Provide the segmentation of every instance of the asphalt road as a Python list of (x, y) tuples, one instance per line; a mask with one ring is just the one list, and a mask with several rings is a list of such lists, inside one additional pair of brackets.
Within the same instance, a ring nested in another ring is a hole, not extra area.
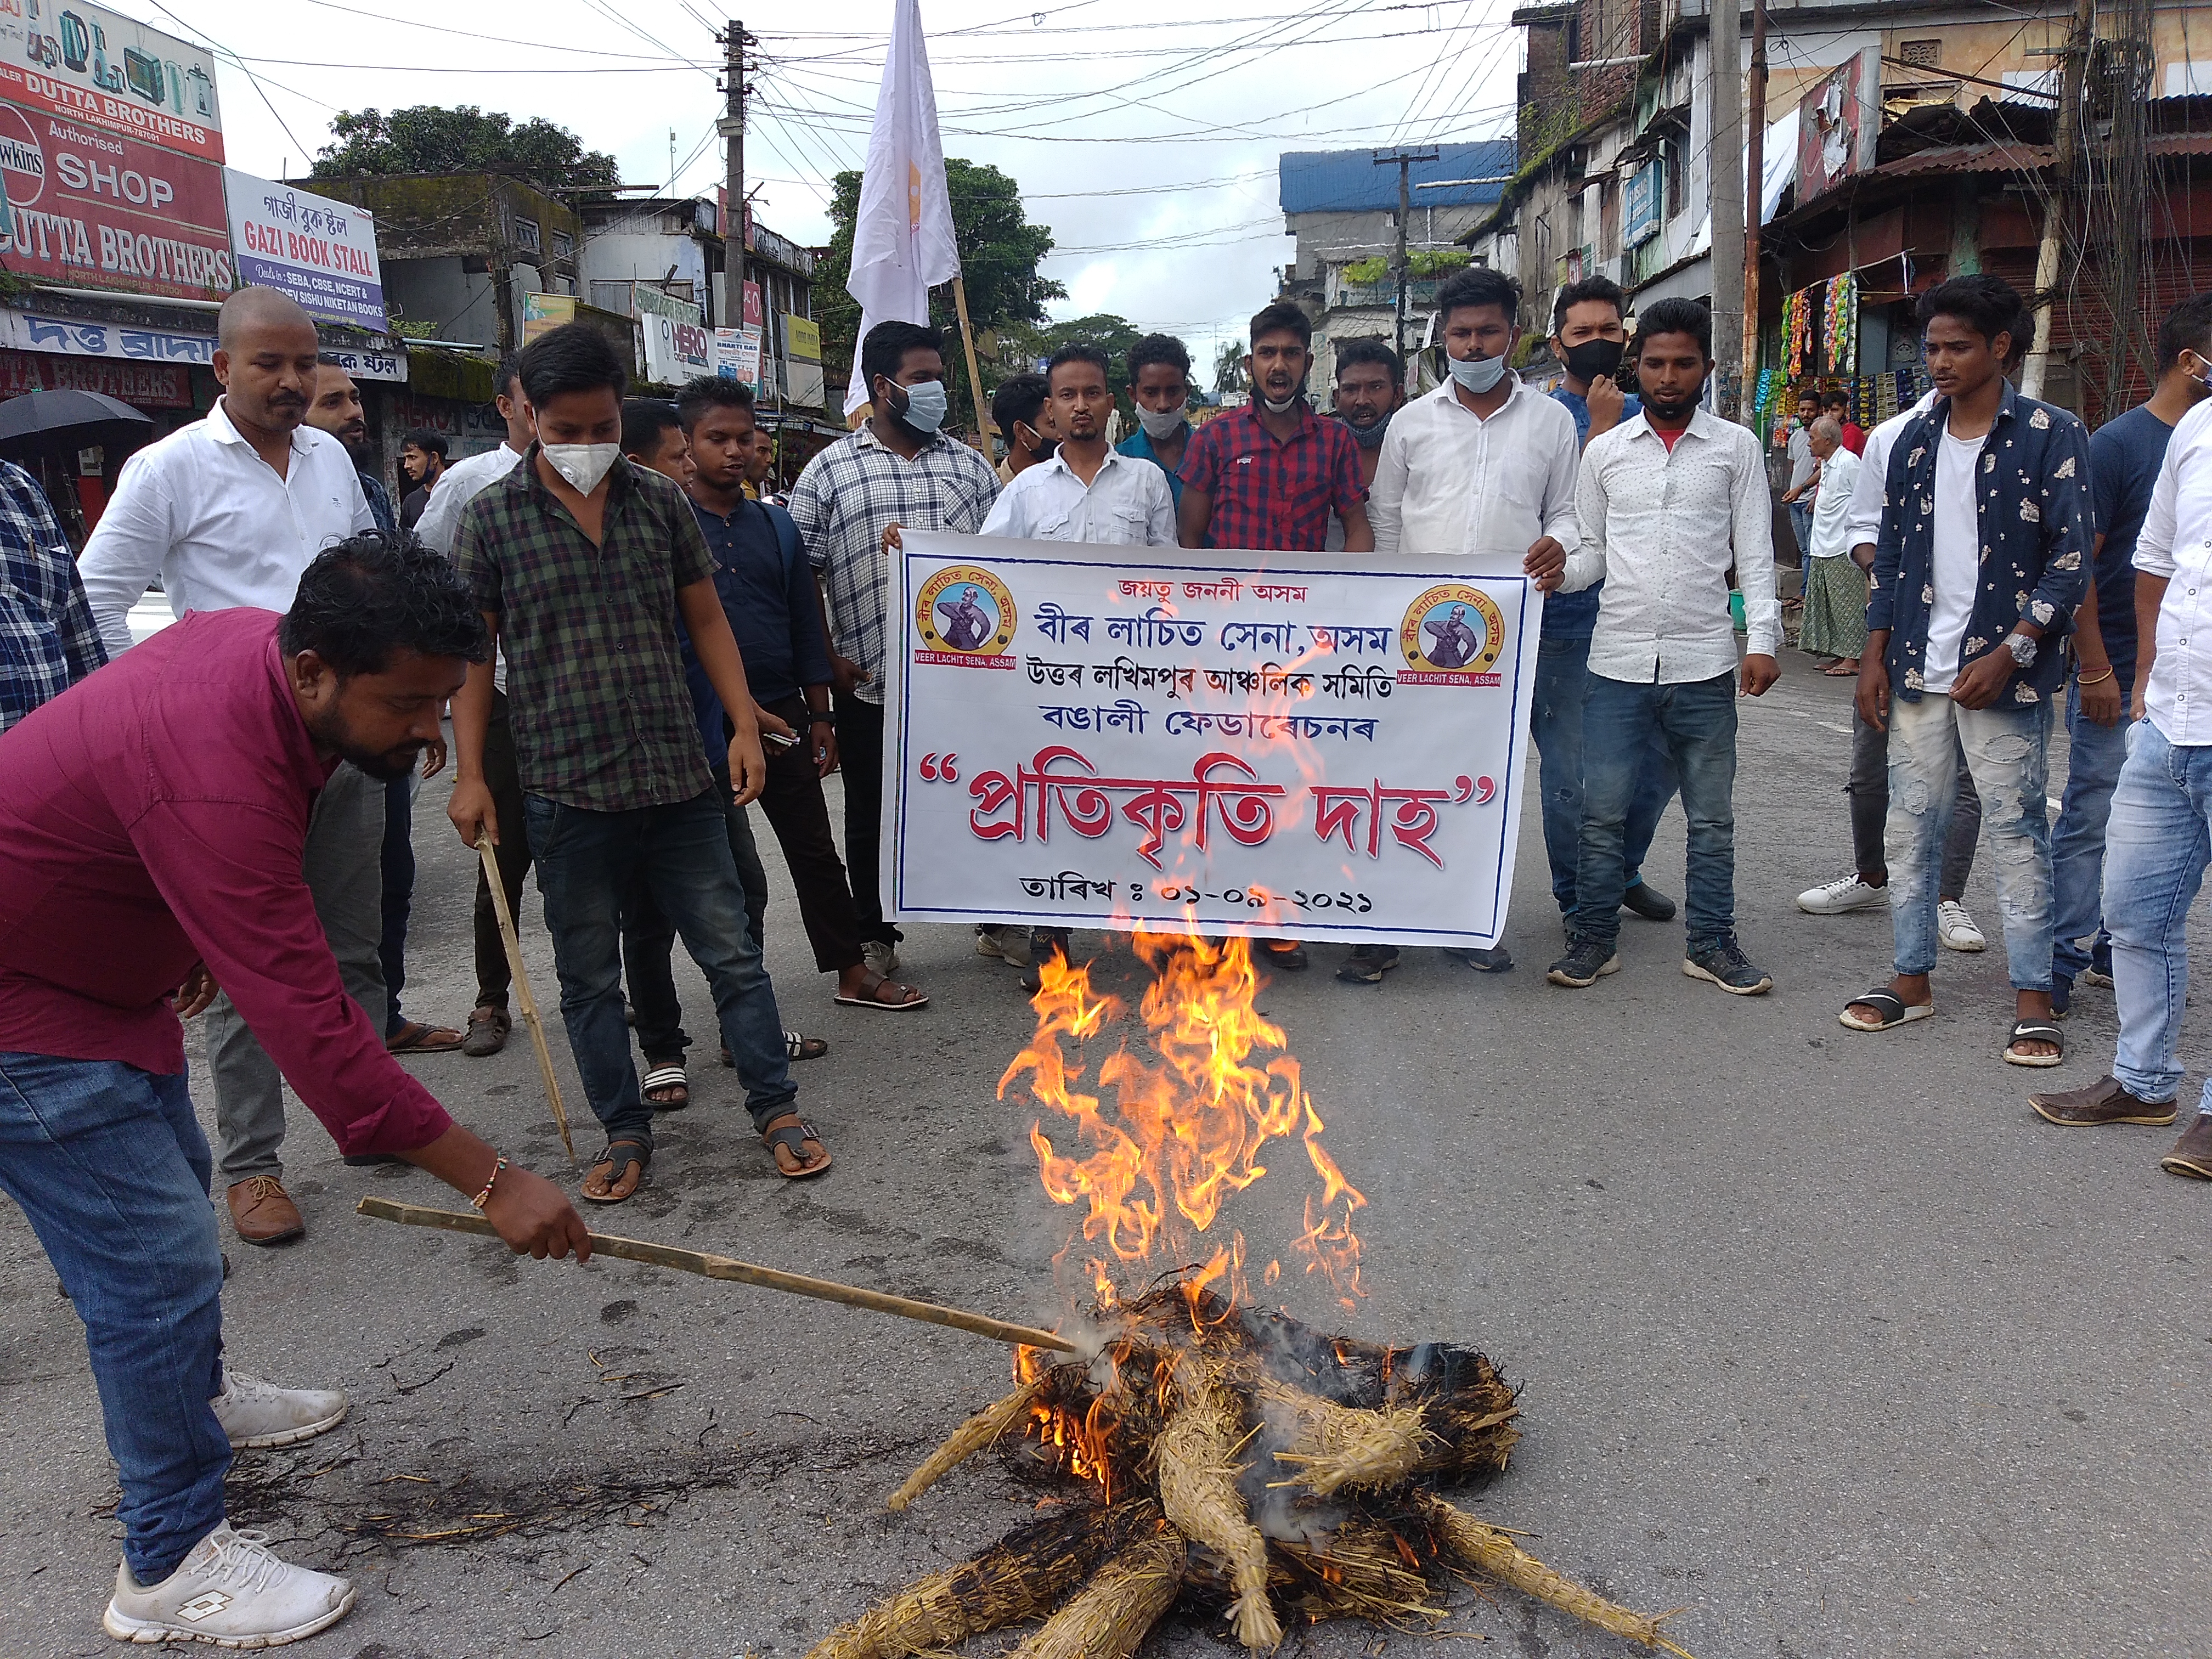
[[(1847, 863), (1845, 692), (1792, 653), (1782, 686), (1745, 710), (1738, 799), (1741, 936), (1778, 981), (1771, 997), (1736, 1000), (1680, 974), (1680, 927), (1626, 921), (1623, 973), (1576, 994), (1542, 982), (1559, 939), (1530, 815), (1510, 935), (1521, 970), (1492, 979), (1422, 951), (1377, 991), (1311, 973), (1269, 989), (1348, 1176), (1364, 1189), (1369, 1298), (1347, 1328), (1381, 1339), (1448, 1339), (1484, 1347), (1523, 1386), (1525, 1438), (1507, 1475), (1472, 1503), (1558, 1567), (1638, 1607), (1685, 1607), (1673, 1636), (1698, 1657), (2212, 1655), (2204, 1589), (2212, 1504), (2201, 1454), (2212, 1337), (2212, 1194), (2158, 1171), (2172, 1130), (2049, 1128), (2022, 1103), (2032, 1085), (2089, 1082), (2106, 1066), (2113, 1031), (2109, 992), (2085, 992), (2063, 1070), (2030, 1073), (1998, 1062), (2009, 1006), (2001, 951), (1943, 960), (1937, 1018), (1885, 1036), (1846, 1033), (1836, 1011), (1887, 970), (1887, 916), (1802, 917), (1790, 896)], [(1021, 1519), (1031, 1498), (984, 1458), (896, 1517), (882, 1500), (926, 1447), (1007, 1384), (1006, 1352), (982, 1340), (610, 1261), (581, 1271), (350, 1215), (366, 1192), (459, 1204), (422, 1175), (347, 1170), (305, 1111), (295, 1111), (289, 1173), (312, 1231), (297, 1248), (230, 1250), (228, 1342), (241, 1370), (350, 1392), (353, 1416), (323, 1441), (240, 1461), (234, 1510), (301, 1560), (357, 1576), (358, 1610), (301, 1653), (362, 1659), (798, 1654), (876, 1595), (967, 1553)], [(665, 1125), (651, 1186), (600, 1225), (1028, 1319), (1050, 1315), (1047, 1262), (1063, 1236), (1025, 1142), (1030, 1115), (994, 1099), (995, 1079), (1030, 1027), (1011, 969), (975, 958), (963, 931), (918, 929), (905, 954), (933, 1006), (911, 1017), (835, 1009), (785, 897), (770, 912), (770, 957), (787, 1016), (836, 1048), (800, 1077), (838, 1165), (817, 1184), (782, 1183), (747, 1132), (732, 1073), (695, 1067), (697, 1105)], [(113, 1483), (76, 1322), (19, 1212), (0, 1212), (0, 1656), (94, 1655), (117, 1553)], [(421, 799), (410, 1011), (457, 1024), (471, 1002), (466, 852), (445, 826), (439, 784)], [(411, 1062), (462, 1119), (550, 1174), (562, 1160), (525, 1042), (497, 1058)], [(1447, 1629), (1528, 1656), (1632, 1652), (1504, 1592), (1493, 1606), (1463, 1594)], [(1294, 1634), (1285, 1651), (1325, 1659), (1436, 1654), (1432, 1636), (1336, 1625)], [(1287, 1240), (1303, 1188), (1260, 1185), (1236, 1212), (1251, 1238)], [(1680, 893), (1681, 818), (1671, 811), (1650, 867), (1659, 886)], [(1170, 1624), (1152, 1652), (1211, 1654), (1214, 1632)], [(547, 1000), (554, 981), (533, 896), (526, 945)], [(1984, 859), (1968, 896), (1995, 942), (1996, 910)], [(1327, 1300), (1286, 1279), (1291, 1310), (1327, 1322)], [(702, 987), (679, 968), (695, 1032), (710, 1029)]]

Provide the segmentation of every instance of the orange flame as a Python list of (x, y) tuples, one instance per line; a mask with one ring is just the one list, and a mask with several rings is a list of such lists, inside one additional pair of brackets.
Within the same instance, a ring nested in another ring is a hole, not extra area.
[[(1304, 1228), (1294, 1243), (1346, 1304), (1362, 1294), (1353, 1213), (1366, 1202), (1320, 1143), (1323, 1125), (1302, 1085), (1299, 1062), (1284, 1050), (1285, 1033), (1255, 1008), (1259, 981), (1246, 940), (1232, 938), (1219, 948), (1196, 936), (1137, 932), (1132, 947), (1155, 975), (1138, 1008), (1159, 1064), (1121, 1045), (1098, 1065), (1097, 1081), (1113, 1103), (1083, 1089), (1088, 1070), (1080, 1049), (1123, 1014), (1121, 1000), (1092, 991), (1088, 967), (1072, 966), (1056, 953), (1042, 964), (1036, 1036), (1001, 1077), (1000, 1097), (1021, 1082), (1038, 1104), (1072, 1127), (1073, 1151), (1056, 1146), (1040, 1117), (1030, 1131), (1044, 1188), (1055, 1203), (1084, 1208), (1079, 1236), (1091, 1249), (1090, 1287), (1102, 1307), (1114, 1305), (1148, 1275), (1125, 1270), (1150, 1262), (1153, 1269), (1205, 1261), (1186, 1287), (1196, 1318), (1199, 1292), (1224, 1279), (1232, 1302), (1246, 1300), (1245, 1243), (1237, 1234), (1224, 1246), (1206, 1239), (1229, 1200), (1267, 1175), (1261, 1156), (1267, 1142), (1300, 1133), (1322, 1191), (1306, 1199)], [(1268, 1261), (1264, 1280), (1275, 1284), (1281, 1264)]]

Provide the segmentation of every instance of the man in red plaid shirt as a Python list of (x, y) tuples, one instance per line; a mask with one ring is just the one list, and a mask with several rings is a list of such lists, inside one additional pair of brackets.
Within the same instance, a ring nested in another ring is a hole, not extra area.
[[(1356, 440), (1341, 420), (1322, 420), (1305, 400), (1304, 389), (1312, 362), (1310, 323), (1298, 306), (1285, 302), (1271, 305), (1253, 316), (1245, 367), (1252, 399), (1245, 407), (1205, 422), (1191, 436), (1181, 471), (1183, 485), (1178, 512), (1179, 540), (1183, 547), (1316, 552), (1325, 550), (1332, 509), (1344, 524), (1346, 552), (1365, 553), (1374, 550)], [(1262, 939), (1255, 957), (1283, 970), (1301, 971), (1310, 964), (1307, 952), (1295, 939)]]
[(1345, 551), (1362, 554), (1373, 550), (1356, 441), (1341, 421), (1321, 419), (1304, 399), (1304, 389), (1312, 362), (1310, 324), (1298, 306), (1279, 302), (1258, 312), (1250, 324), (1251, 350), (1245, 363), (1252, 399), (1245, 407), (1207, 421), (1193, 434), (1181, 471), (1183, 488), (1179, 511), (1179, 538), (1183, 547), (1294, 551), (1323, 551), (1332, 508), (1346, 526)]

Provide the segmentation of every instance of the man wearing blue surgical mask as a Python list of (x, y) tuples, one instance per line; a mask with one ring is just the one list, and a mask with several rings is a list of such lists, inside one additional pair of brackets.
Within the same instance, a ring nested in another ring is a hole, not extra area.
[(788, 496), (788, 507), (826, 593), (836, 739), (844, 778), (846, 863), (863, 938), (864, 963), (872, 973), (886, 977), (896, 973), (899, 933), (884, 916), (878, 878), (888, 561), (900, 528), (978, 534), (1000, 488), (994, 469), (980, 453), (940, 430), (947, 406), (943, 337), (934, 328), (889, 320), (873, 326), (862, 342), (856, 367), (869, 388), (872, 411), (861, 426), (823, 450), (805, 468)]

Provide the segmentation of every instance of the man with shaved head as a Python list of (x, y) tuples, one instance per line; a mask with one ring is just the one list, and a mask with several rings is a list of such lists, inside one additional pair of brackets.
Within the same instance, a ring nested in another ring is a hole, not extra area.
[[(245, 288), (222, 306), (213, 369), (224, 391), (208, 416), (131, 456), (79, 564), (85, 589), (111, 657), (131, 649), (128, 612), (157, 574), (174, 615), (249, 607), (281, 614), (289, 611), (301, 574), (325, 546), (376, 526), (350, 456), (338, 439), (305, 422), (317, 389), (319, 345), (314, 322), (295, 301), (269, 288)], [(380, 1032), (386, 1026), (386, 997), (377, 952), (383, 925), (380, 855), (386, 824), (384, 786), (349, 763), (340, 766), (317, 797), (305, 849), (304, 874), (348, 991)], [(216, 1096), (221, 1167), (234, 1225), (245, 1243), (266, 1245), (301, 1237), (305, 1225), (282, 1182), (279, 1155), (285, 1128), (280, 1073), (226, 996), (208, 1009), (204, 1040)]]

